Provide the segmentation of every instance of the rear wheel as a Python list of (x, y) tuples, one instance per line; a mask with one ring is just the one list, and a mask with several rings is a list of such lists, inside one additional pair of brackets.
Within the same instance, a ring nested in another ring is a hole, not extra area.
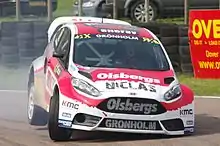
[(47, 123), (47, 112), (41, 107), (37, 105), (36, 104), (35, 93), (35, 89), (33, 81), (29, 86), (28, 93), (28, 101), (27, 112), (28, 122), (30, 125), (39, 126), (45, 126)]
[[(143, 0), (136, 2), (131, 8), (131, 17), (132, 21), (141, 23), (145, 23), (147, 22), (146, 18), (145, 9), (145, 4), (144, 0)], [(156, 20), (158, 16), (158, 13), (157, 8), (151, 1), (149, 4), (149, 20), (152, 21)]]
[(51, 97), (49, 112), (49, 118), (48, 125), (49, 135), (52, 140), (57, 141), (65, 141), (70, 139), (72, 133), (70, 129), (69, 129), (58, 127), (58, 123), (59, 107), (59, 93), (55, 92), (52, 98)]

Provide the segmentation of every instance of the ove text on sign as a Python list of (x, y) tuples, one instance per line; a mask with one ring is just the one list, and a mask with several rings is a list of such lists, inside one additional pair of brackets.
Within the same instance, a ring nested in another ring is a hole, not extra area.
[(211, 37), (211, 35), (216, 39), (220, 39), (220, 19), (212, 20), (205, 21), (204, 19), (195, 19), (193, 22), (192, 26), (193, 32), (192, 30), (193, 36), (197, 39), (202, 39), (200, 38), (204, 35), (207, 39)]

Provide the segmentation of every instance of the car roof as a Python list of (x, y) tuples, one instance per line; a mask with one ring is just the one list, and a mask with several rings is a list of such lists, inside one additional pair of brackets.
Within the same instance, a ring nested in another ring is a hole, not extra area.
[(106, 23), (88, 22), (86, 23), (75, 23), (74, 25), (76, 26), (77, 30), (76, 34), (104, 34), (102, 33), (109, 34), (119, 34), (117, 35), (127, 34), (128, 36), (129, 32), (139, 37), (145, 37), (153, 39), (155, 39), (154, 35), (148, 30), (144, 28), (139, 27), (130, 25), (118, 24)]
[(59, 17), (55, 18), (49, 26), (48, 31), (47, 29), (48, 37), (48, 41), (50, 40), (52, 35), (57, 28), (58, 27), (63, 25), (72, 23), (73, 24), (81, 22), (81, 23), (90, 22), (108, 23), (122, 24), (127, 25), (131, 25), (131, 24), (125, 21), (114, 19), (105, 18), (93, 17), (86, 17), (82, 16), (84, 17), (74, 16), (61, 16), (63, 17)]

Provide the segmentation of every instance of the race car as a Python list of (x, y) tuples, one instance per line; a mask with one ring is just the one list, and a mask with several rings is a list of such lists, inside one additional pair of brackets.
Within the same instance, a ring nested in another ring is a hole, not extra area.
[(168, 55), (163, 45), (157, 37), (149, 29), (134, 26), (124, 21), (103, 18), (87, 17), (62, 17), (54, 20), (49, 27), (48, 32), (48, 43), (42, 56), (33, 61), (29, 70), (28, 83), (28, 111), (27, 116), (30, 125), (41, 126), (47, 125), (50, 139), (54, 141), (69, 140), (74, 132), (81, 131), (102, 131), (128, 133), (151, 134), (178, 135), (186, 135), (194, 133), (194, 122), (195, 118), (194, 101), (194, 94), (192, 90), (179, 82), (176, 75)]

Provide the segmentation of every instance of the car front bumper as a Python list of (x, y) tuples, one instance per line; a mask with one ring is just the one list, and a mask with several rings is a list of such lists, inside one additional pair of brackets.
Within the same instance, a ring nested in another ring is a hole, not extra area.
[(161, 134), (170, 135), (182, 135), (194, 132), (194, 114), (184, 116), (180, 116), (180, 109), (192, 109), (194, 113), (194, 102), (177, 110), (167, 111), (161, 114), (153, 115), (143, 115), (133, 114), (113, 113), (107, 112), (100, 109), (96, 107), (89, 106), (69, 98), (61, 94), (60, 96), (59, 115), (59, 127), (82, 130), (87, 131), (105, 131), (114, 132), (137, 133)]

